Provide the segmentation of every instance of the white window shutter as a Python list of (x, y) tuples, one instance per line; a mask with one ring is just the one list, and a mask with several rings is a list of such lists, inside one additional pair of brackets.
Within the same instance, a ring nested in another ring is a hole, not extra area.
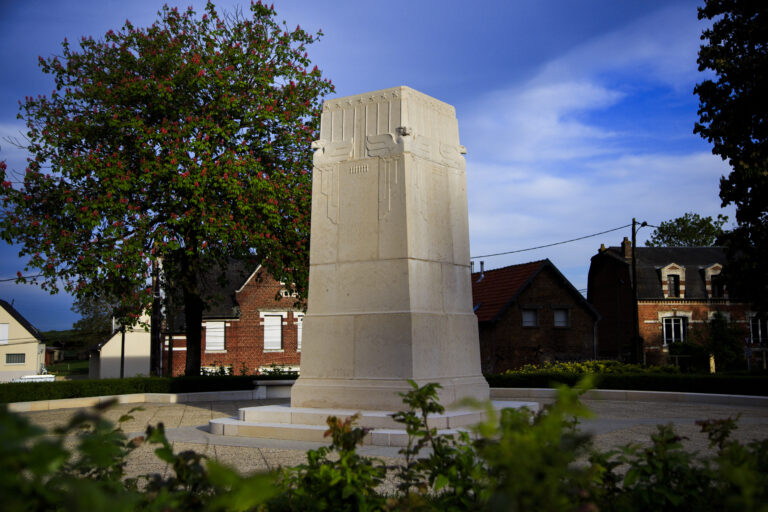
[(282, 350), (282, 316), (278, 315), (264, 315), (264, 350)]
[(3, 345), (8, 344), (9, 326), (9, 324), (0, 324), (0, 345)]
[(205, 326), (206, 332), (206, 351), (218, 351), (225, 350), (225, 322), (206, 322)]

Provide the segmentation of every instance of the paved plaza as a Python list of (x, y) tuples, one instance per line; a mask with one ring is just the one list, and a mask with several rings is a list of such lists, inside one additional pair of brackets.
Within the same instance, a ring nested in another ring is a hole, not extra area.
[[(317, 443), (211, 435), (207, 432), (209, 419), (235, 416), (239, 408), (262, 405), (287, 404), (287, 399), (274, 400), (242, 400), (199, 402), (182, 404), (117, 404), (103, 414), (113, 422), (138, 405), (141, 409), (131, 413), (133, 419), (123, 423), (123, 430), (130, 435), (141, 435), (148, 425), (164, 424), (169, 439), (177, 452), (191, 449), (227, 464), (245, 473), (304, 463), (306, 450), (322, 446)], [(584, 400), (595, 416), (583, 422), (581, 428), (593, 434), (595, 446), (600, 449), (607, 449), (631, 442), (646, 444), (658, 424), (674, 424), (678, 433), (687, 438), (684, 442), (687, 448), (702, 451), (707, 450), (707, 440), (695, 424), (696, 420), (741, 416), (734, 438), (743, 441), (768, 438), (768, 407), (758, 406), (605, 400)], [(131, 454), (128, 467), (129, 475), (166, 472), (169, 468), (153, 454), (154, 446), (143, 445)], [(52, 410), (20, 413), (35, 423), (47, 429), (64, 424), (78, 409)], [(397, 447), (364, 446), (359, 449), (360, 453), (381, 458), (391, 464), (399, 458)]]

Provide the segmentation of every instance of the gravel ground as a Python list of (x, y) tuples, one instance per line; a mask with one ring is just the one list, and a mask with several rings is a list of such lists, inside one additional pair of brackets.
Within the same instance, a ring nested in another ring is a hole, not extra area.
[[(133, 436), (143, 434), (148, 425), (164, 424), (175, 451), (193, 450), (234, 467), (244, 473), (273, 469), (283, 466), (292, 466), (305, 462), (306, 450), (320, 446), (315, 443), (282, 441), (216, 436), (207, 433), (206, 428), (210, 419), (235, 416), (240, 407), (286, 403), (283, 399), (264, 401), (238, 401), (204, 402), (189, 404), (141, 404), (141, 409), (130, 413), (134, 418), (123, 423), (123, 430)], [(584, 402), (594, 413), (594, 417), (583, 421), (580, 428), (592, 434), (596, 449), (605, 450), (629, 443), (649, 444), (649, 435), (656, 431), (656, 425), (672, 423), (679, 434), (685, 437), (684, 445), (691, 450), (708, 451), (708, 441), (695, 424), (696, 420), (742, 416), (733, 438), (743, 441), (768, 438), (768, 408), (652, 402), (594, 400)], [(142, 445), (129, 456), (127, 471), (129, 477), (149, 472), (165, 474), (169, 469), (154, 456), (154, 446)], [(21, 413), (35, 423), (47, 429), (65, 424), (79, 410), (55, 410)], [(403, 459), (397, 454), (397, 448), (380, 447), (362, 447), (360, 453), (380, 458), (388, 465), (396, 464)], [(104, 413), (105, 417), (114, 422), (137, 406), (129, 404), (115, 405)]]

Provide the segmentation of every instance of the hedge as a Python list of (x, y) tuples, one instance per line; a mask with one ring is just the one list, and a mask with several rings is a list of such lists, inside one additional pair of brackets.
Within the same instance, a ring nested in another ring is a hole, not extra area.
[[(0, 384), (0, 403), (16, 402), (140, 393), (180, 393), (239, 390), (250, 390), (255, 388), (255, 380), (275, 380), (292, 379), (296, 376), (274, 375), (256, 376), (213, 376), (162, 378), (139, 377), (118, 379), (57, 381), (48, 383), (10, 383)], [(596, 388), (601, 389), (615, 389), (768, 396), (768, 375), (690, 374), (631, 373), (627, 374), (601, 374), (596, 380)], [(538, 371), (521, 374), (510, 373), (485, 376), (492, 388), (551, 388), (555, 382), (574, 386), (584, 374), (552, 371)]]
[(271, 375), (263, 376), (213, 376), (162, 378), (135, 377), (122, 379), (80, 380), (32, 383), (8, 383), (0, 384), (0, 403), (19, 402), (43, 400), (141, 393), (182, 393), (216, 391), (251, 390), (255, 388), (255, 380), (278, 380), (296, 378), (291, 376)]
[[(724, 394), (768, 396), (768, 375), (692, 374), (630, 373), (628, 374), (606, 374), (598, 375), (595, 384), (598, 389), (613, 389)], [(555, 382), (572, 386), (584, 375), (575, 373), (541, 371), (522, 374), (509, 373), (505, 374), (485, 375), (491, 387), (502, 388), (551, 388)]]

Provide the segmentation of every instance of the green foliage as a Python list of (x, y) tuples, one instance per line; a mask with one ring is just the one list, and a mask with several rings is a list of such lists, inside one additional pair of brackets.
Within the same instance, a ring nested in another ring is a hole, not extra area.
[(710, 216), (702, 217), (695, 213), (689, 212), (680, 217), (662, 222), (654, 231), (650, 239), (646, 242), (646, 246), (653, 247), (703, 247), (715, 245), (725, 232), (723, 225), (728, 221), (728, 217), (718, 214), (717, 219), (713, 220)]
[(537, 365), (531, 364), (523, 365), (519, 370), (507, 370), (504, 374), (536, 374), (542, 372), (554, 372), (571, 373), (579, 375), (590, 374), (668, 373), (674, 373), (678, 370), (672, 366), (645, 366), (625, 363), (613, 360), (588, 360), (586, 361), (548, 362)]
[[(347, 510), (351, 511), (418, 510), (502, 510), (583, 511), (596, 510), (641, 511), (765, 511), (768, 500), (768, 439), (744, 444), (730, 439), (738, 419), (730, 418), (697, 422), (716, 450), (714, 457), (686, 451), (671, 426), (659, 426), (648, 447), (631, 444), (604, 453), (591, 448), (589, 437), (577, 429), (579, 419), (590, 415), (578, 398), (593, 384), (588, 376), (574, 388), (559, 387), (556, 401), (539, 412), (506, 409), (497, 417), (490, 408), (488, 419), (474, 430), (473, 435), (443, 436), (429, 424), (429, 416), (445, 411), (437, 401), (438, 384), (415, 385), (403, 397), (408, 410), (397, 413), (395, 419), (406, 426), (409, 437), (404, 466), (387, 468), (379, 460), (359, 455), (356, 450), (368, 432), (353, 425), (356, 418), (327, 418), (331, 445), (307, 452), (307, 464), (246, 477), (193, 451), (174, 453), (161, 425), (148, 428), (145, 436), (131, 439), (100, 416), (98, 411), (76, 414), (68, 424), (48, 435), (22, 418), (0, 407), (0, 487), (4, 510), (81, 510), (102, 511), (139, 510), (220, 511)], [(171, 471), (125, 478), (126, 457), (145, 442), (156, 446), (154, 453)], [(400, 492), (385, 496), (379, 490), (388, 469)], [(67, 440), (75, 439), (75, 452)], [(119, 421), (129, 420), (131, 411)]]
[(28, 258), (25, 270), (35, 269), (36, 281), (53, 294), (61, 287), (77, 297), (101, 296), (120, 300), (115, 314), (123, 325), (133, 325), (154, 299), (149, 284), (154, 260), (163, 259), (163, 278), (182, 291), (187, 333), (187, 375), (198, 375), (200, 364), (200, 326), (204, 304), (199, 276), (214, 268), (222, 268), (232, 259), (251, 262), (257, 254), (262, 266), (277, 280), (294, 284), (300, 296), (306, 293), (308, 265), (311, 147), (318, 130), (320, 99), (334, 88), (317, 67), (312, 68), (306, 49), (320, 37), (277, 22), (275, 9), (255, 1), (244, 14), (220, 15), (210, 2), (202, 15), (164, 6), (150, 28), (136, 27), (127, 20), (121, 29), (108, 31), (101, 40), (84, 36), (77, 47), (65, 40), (58, 55), (38, 62), (43, 72), (51, 75), (56, 88), (49, 95), (24, 98), (19, 116), (27, 125), (25, 149), (31, 156), (21, 189), (13, 186), (4, 164), (0, 166), (2, 210), (0, 234), (4, 241), (20, 245), (20, 256)]
[(731, 204), (735, 205), (737, 227), (725, 237), (729, 260), (726, 270), (731, 296), (752, 300), (764, 309), (768, 307), (768, 275), (764, 267), (765, 255), (768, 251), (768, 121), (768, 104), (764, 93), (768, 88), (768, 4), (759, 0), (708, 0), (698, 10), (699, 19), (713, 22), (704, 31), (701, 38), (704, 42), (699, 51), (698, 60), (699, 70), (708, 72), (714, 78), (704, 80), (695, 87), (694, 91), (699, 97), (699, 121), (693, 130), (713, 145), (713, 152), (729, 162), (731, 173), (720, 180), (720, 197), (724, 206)]
[(89, 361), (85, 360), (65, 360), (46, 366), (46, 369), (49, 374), (64, 375), (87, 375), (89, 370)]
[[(527, 365), (518, 370), (510, 370), (502, 374), (490, 374), (485, 376), (491, 387), (508, 388), (547, 388), (556, 384), (576, 385), (584, 375), (595, 374), (594, 386), (601, 389), (617, 389), (724, 394), (734, 394), (764, 396), (768, 394), (768, 378), (764, 375), (756, 374), (682, 374), (679, 369), (673, 366), (656, 367), (656, 366), (643, 367), (612, 361), (585, 361), (576, 362), (546, 363), (542, 365)], [(708, 372), (708, 355), (705, 371)]]
[(490, 493), (487, 505), (489, 509), (561, 511), (593, 506), (589, 501), (589, 491), (594, 477), (593, 468), (574, 465), (577, 458), (588, 455), (589, 437), (577, 431), (578, 418), (589, 416), (589, 412), (579, 401), (579, 396), (592, 385), (588, 376), (573, 389), (563, 386), (559, 387), (556, 402), (543, 408), (541, 412), (535, 414), (525, 409), (520, 410), (508, 409), (502, 411), (500, 424), (491, 420), (480, 426), (481, 437), (477, 451), (486, 468), (489, 478), (488, 489)]
[[(724, 315), (718, 313), (712, 317), (708, 323), (691, 330), (690, 342), (682, 345), (689, 350), (691, 355), (701, 358), (706, 353), (706, 363), (703, 371), (709, 371), (709, 354), (715, 355), (716, 371), (745, 369), (746, 365), (744, 357), (743, 331), (730, 323)], [(674, 348), (675, 352), (681, 352), (681, 349)]]
[[(163, 426), (148, 429), (146, 437), (128, 438), (121, 430), (102, 418), (98, 411), (77, 413), (66, 425), (47, 435), (40, 429), (2, 407), (0, 411), (0, 435), (4, 436), (0, 448), (0, 492), (3, 497), (3, 509), (10, 512), (31, 510), (94, 511), (237, 510), (251, 510), (274, 495), (273, 475), (266, 473), (243, 478), (234, 471), (191, 451), (175, 454), (165, 436)], [(172, 471), (168, 475), (150, 474), (126, 479), (125, 470), (128, 454), (145, 442), (161, 445), (154, 451), (159, 459), (165, 461)], [(69, 440), (74, 438), (76, 442), (74, 452), (69, 449)], [(130, 419), (134, 409), (120, 419), (121, 423)]]
[(367, 433), (365, 429), (352, 426), (358, 415), (342, 420), (332, 416), (327, 419), (329, 430), (325, 433), (332, 438), (331, 446), (307, 451), (307, 463), (282, 471), (280, 484), (284, 491), (270, 503), (269, 510), (317, 510), (360, 511), (381, 510), (385, 500), (375, 489), (383, 480), (386, 474), (386, 467), (378, 460), (360, 456), (356, 451), (356, 446), (361, 443)]
[(79, 314), (82, 317), (73, 324), (73, 328), (75, 336), (81, 347), (85, 348), (93, 346), (106, 340), (112, 332), (113, 325), (112, 319), (116, 301), (105, 300), (102, 296), (91, 294), (80, 296), (75, 298), (72, 308), (72, 311)]

